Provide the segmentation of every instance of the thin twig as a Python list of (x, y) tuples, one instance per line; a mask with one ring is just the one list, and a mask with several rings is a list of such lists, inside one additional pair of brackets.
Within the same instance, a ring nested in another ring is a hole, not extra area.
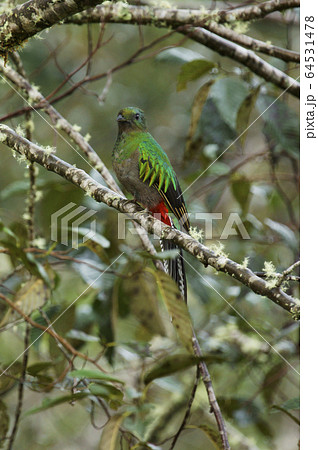
[(169, 450), (173, 450), (180, 435), (187, 423), (190, 415), (191, 409), (193, 403), (200, 378), (200, 369), (199, 364), (197, 367), (195, 380), (191, 393), (185, 414), (181, 424), (177, 432), (174, 437)]
[[(214, 413), (218, 428), (221, 437), (223, 448), (225, 450), (229, 450), (230, 448), (229, 444), (226, 430), (224, 420), (214, 392), (211, 377), (206, 364), (203, 360), (199, 363), (199, 367), (203, 382), (205, 386), (207, 393), (210, 406), (210, 412)], [(192, 341), (194, 352), (197, 357), (202, 358), (202, 352), (197, 338), (194, 332), (193, 333)]]
[(14, 303), (7, 297), (0, 293), (0, 298), (4, 300), (8, 305), (10, 307), (17, 312), (20, 316), (24, 318), (24, 320), (34, 327), (39, 329), (51, 335), (52, 337), (57, 339), (64, 347), (66, 349), (75, 356), (85, 360), (93, 364), (100, 370), (105, 373), (107, 372), (93, 359), (82, 353), (78, 351), (65, 339), (52, 330), (50, 326), (46, 327), (38, 323), (33, 320), (28, 316)]
[[(27, 216), (26, 221), (28, 233), (28, 239), (30, 244), (32, 244), (35, 238), (35, 213), (36, 191), (36, 171), (34, 163), (30, 162), (28, 170), (29, 172), (29, 189), (28, 194), (26, 198), (27, 210)], [(22, 77), (26, 78), (26, 73), (24, 69), (22, 61), (19, 54), (16, 52), (11, 53), (11, 58), (15, 65), (16, 65), (17, 71)], [(32, 126), (31, 122), (32, 118), (32, 111), (25, 111), (25, 122), (26, 138), (30, 141), (32, 141)]]
[(18, 403), (17, 403), (15, 415), (13, 427), (9, 439), (7, 450), (12, 450), (14, 442), (18, 428), (18, 425), (22, 410), (23, 402), (24, 391), (24, 387), (26, 376), (26, 372), (28, 361), (29, 351), (28, 353), (29, 343), (30, 328), (29, 324), (26, 324), (25, 334), (24, 339), (24, 351), (23, 355), (21, 375), (19, 380), (18, 395)]
[[(287, 281), (300, 282), (300, 277), (298, 276), (287, 275), (283, 278)], [(254, 274), (261, 278), (266, 278), (267, 276), (267, 274), (263, 272), (255, 271)], [(278, 273), (273, 274), (273, 277), (277, 277), (277, 278), (281, 277), (282, 274)]]
[(296, 268), (300, 266), (300, 260), (299, 260), (293, 264), (288, 268), (281, 273), (280, 278), (276, 284), (277, 287), (281, 286), (284, 280), (287, 280), (287, 278), (291, 272), (293, 272)]

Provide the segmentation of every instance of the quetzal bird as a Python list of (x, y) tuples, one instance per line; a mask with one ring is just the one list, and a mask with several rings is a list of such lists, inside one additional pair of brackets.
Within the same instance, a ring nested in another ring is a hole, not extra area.
[[(132, 194), (137, 202), (154, 214), (157, 219), (170, 226), (174, 226), (169, 214), (169, 210), (177, 217), (182, 231), (190, 232), (189, 217), (178, 180), (167, 155), (161, 147), (148, 131), (143, 111), (135, 107), (126, 107), (121, 110), (117, 116), (118, 128), (118, 134), (112, 154), (113, 167), (118, 179), (128, 192)], [(182, 249), (179, 249), (179, 255), (175, 258), (167, 260), (164, 264), (166, 272), (175, 280), (186, 302), (187, 299), (187, 289)], [(178, 248), (171, 240), (161, 240), (161, 250), (170, 250)]]

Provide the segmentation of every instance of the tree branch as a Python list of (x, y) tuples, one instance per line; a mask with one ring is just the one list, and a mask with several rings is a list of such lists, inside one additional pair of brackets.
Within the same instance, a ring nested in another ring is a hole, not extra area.
[[(235, 10), (229, 12), (216, 10), (212, 11), (204, 10), (178, 9), (165, 9), (128, 5), (124, 6), (107, 2), (103, 4), (72, 17), (67, 18), (64, 22), (80, 25), (84, 23), (124, 23), (144, 25), (154, 25), (158, 27), (171, 27), (176, 30), (181, 26), (191, 25), (195, 27), (201, 27), (224, 38), (237, 43), (253, 50), (274, 56), (285, 61), (300, 63), (300, 57), (299, 53), (278, 47), (239, 33), (223, 25), (224, 22), (233, 22), (240, 19), (233, 19), (235, 16)], [(224, 15), (229, 17), (229, 21), (223, 20)], [(122, 13), (124, 7), (125, 14)], [(248, 18), (248, 13), (244, 15)]]
[(218, 14), (219, 19), (219, 23), (231, 22), (239, 20), (240, 21), (247, 21), (251, 20), (260, 19), (273, 12), (278, 11), (282, 11), (300, 6), (300, 0), (271, 0), (266, 2), (260, 3), (256, 5), (246, 6), (228, 11), (219, 11)]
[(7, 52), (11, 52), (21, 45), (24, 41), (45, 29), (61, 21), (67, 17), (83, 10), (94, 6), (102, 2), (99, 0), (66, 0), (62, 1), (50, 0), (30, 0), (23, 4), (18, 6), (8, 13), (5, 13), (0, 16), (0, 55), (6, 56)]
[(74, 167), (37, 145), (18, 135), (11, 129), (5, 125), (0, 125), (0, 141), (28, 159), (36, 162), (48, 170), (54, 172), (79, 187), (98, 202), (102, 202), (120, 212), (127, 214), (147, 231), (165, 239), (169, 239), (199, 260), (203, 264), (214, 268), (218, 271), (226, 273), (258, 294), (265, 296), (292, 314), (295, 319), (299, 319), (300, 311), (299, 302), (278, 287), (269, 288), (266, 281), (257, 276), (249, 269), (223, 256), (218, 256), (211, 250), (188, 235), (180, 231), (163, 224), (134, 202), (128, 200), (95, 181), (82, 170)]
[(217, 52), (222, 56), (226, 56), (242, 64), (247, 67), (253, 72), (265, 80), (272, 83), (281, 88), (288, 91), (296, 97), (300, 98), (300, 86), (298, 82), (256, 55), (252, 51), (248, 50), (213, 33), (203, 28), (193, 28), (189, 25), (178, 30), (184, 34), (186, 34), (194, 40)]
[(256, 55), (251, 51), (241, 47), (241, 45), (257, 51), (261, 51), (284, 60), (298, 62), (300, 56), (295, 52), (290, 52), (237, 33), (217, 23), (212, 13), (207, 11), (164, 9), (144, 7), (138, 7), (130, 5), (114, 4), (106, 3), (70, 18), (64, 22), (79, 24), (96, 22), (94, 23), (118, 23), (152, 25), (159, 27), (171, 27), (176, 31), (183, 34), (222, 55), (230, 58), (244, 65), (257, 75), (283, 89), (289, 88), (289, 92), (296, 97), (300, 97), (300, 86), (298, 82)]

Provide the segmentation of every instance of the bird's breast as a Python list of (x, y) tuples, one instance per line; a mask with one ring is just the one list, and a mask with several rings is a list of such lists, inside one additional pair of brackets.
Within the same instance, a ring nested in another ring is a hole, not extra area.
[(121, 157), (119, 148), (114, 155), (113, 162), (113, 167), (117, 177), (127, 191), (131, 193), (137, 201), (145, 207), (149, 209), (158, 204), (161, 200), (160, 194), (158, 192), (153, 186), (149, 186), (148, 182), (144, 182), (140, 179), (139, 170), (139, 151), (137, 155), (134, 153), (128, 157), (122, 158)]

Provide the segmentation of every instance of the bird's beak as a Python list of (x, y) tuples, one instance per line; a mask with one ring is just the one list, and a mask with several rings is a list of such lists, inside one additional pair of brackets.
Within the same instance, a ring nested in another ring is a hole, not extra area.
[(124, 122), (125, 120), (125, 118), (121, 115), (123, 114), (118, 114), (117, 119), (118, 122)]

